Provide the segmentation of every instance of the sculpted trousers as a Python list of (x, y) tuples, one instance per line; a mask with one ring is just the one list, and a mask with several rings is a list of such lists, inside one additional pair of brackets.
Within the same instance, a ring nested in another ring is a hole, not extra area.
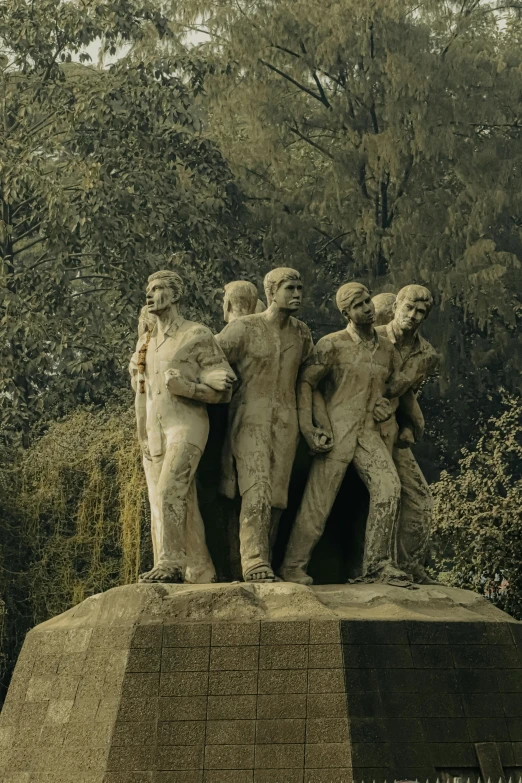
[(271, 567), (271, 553), (277, 530), (282, 510), (272, 508), (272, 487), (264, 481), (255, 484), (243, 494), (241, 507), (239, 536), (242, 571), (244, 577), (253, 570), (260, 568)]
[(411, 449), (400, 449), (395, 447), (393, 451), (393, 458), (401, 484), (401, 506), (398, 529), (399, 566), (408, 572), (413, 571), (414, 576), (419, 567), (424, 567), (429, 540), (432, 516), (432, 499), (429, 487)]
[[(396, 540), (401, 488), (398, 476), (391, 457), (379, 434), (366, 436), (364, 446), (358, 443), (352, 460), (357, 472), (369, 491), (370, 505), (366, 526), (363, 576), (372, 576), (388, 564), (397, 565), (397, 547)], [(348, 464), (335, 458), (335, 452), (325, 455), (318, 455), (314, 458), (299, 511), (290, 536), (282, 570), (302, 569), (306, 571), (313, 549), (322, 535), (330, 513), (346, 472)]]
[(183, 570), (185, 581), (207, 583), (215, 579), (215, 572), (206, 544), (204, 526), (198, 507), (195, 474), (202, 452), (195, 446), (181, 442), (168, 443), (164, 456), (143, 460), (148, 489), (151, 512), (151, 520), (154, 564)]

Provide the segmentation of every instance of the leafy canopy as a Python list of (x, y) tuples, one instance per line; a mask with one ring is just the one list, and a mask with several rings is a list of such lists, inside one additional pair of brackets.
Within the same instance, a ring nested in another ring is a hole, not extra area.
[[(147, 275), (162, 265), (173, 250), (187, 252), (183, 273), (188, 280), (192, 307), (209, 319), (216, 308), (216, 291), (226, 270), (235, 270), (248, 249), (240, 227), (241, 203), (231, 172), (215, 144), (204, 133), (197, 101), (201, 90), (202, 66), (193, 59), (156, 56), (134, 57), (132, 48), (152, 33), (163, 37), (167, 25), (150, 0), (40, 0), (7, 0), (0, 4), (0, 117), (0, 297), (0, 424), (5, 432), (27, 434), (33, 422), (65, 411), (81, 401), (107, 401), (115, 385), (126, 384), (125, 367), (135, 339), (137, 316)], [(73, 56), (86, 62), (85, 47), (100, 38), (102, 49), (113, 53), (126, 41), (131, 51), (107, 69), (72, 62)]]
[(339, 283), (355, 278), (367, 279), (375, 291), (395, 289), (413, 281), (426, 284), (435, 294), (437, 305), (426, 330), (446, 356), (441, 387), (458, 398), (461, 387), (495, 384), (499, 371), (510, 385), (520, 385), (521, 356), (522, 276), (521, 266), (522, 120), (517, 96), (522, 92), (522, 23), (518, 15), (522, 4), (464, 0), (460, 2), (395, 0), (188, 0), (170, 4), (166, 13), (179, 42), (187, 31), (201, 31), (197, 49), (216, 64), (211, 86), (211, 129), (240, 180), (263, 232), (266, 256), (285, 260), (305, 270), (314, 286), (315, 327), (323, 332), (339, 324), (331, 309), (331, 295)]

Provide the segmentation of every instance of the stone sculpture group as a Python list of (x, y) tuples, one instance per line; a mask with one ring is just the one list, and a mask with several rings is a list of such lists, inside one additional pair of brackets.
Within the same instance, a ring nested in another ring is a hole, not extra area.
[[(335, 303), (348, 324), (344, 330), (322, 337), (315, 346), (308, 326), (294, 317), (301, 306), (303, 287), (299, 272), (289, 268), (276, 268), (267, 274), (264, 281), (267, 308), (258, 298), (257, 288), (248, 281), (235, 281), (225, 286), (223, 309), (226, 327), (215, 337), (206, 326), (183, 319), (178, 308), (183, 296), (183, 283), (176, 271), (159, 271), (150, 276), (138, 330), (139, 340), (129, 368), (136, 397), (136, 418), (150, 503), (154, 566), (140, 577), (140, 582), (212, 582), (216, 575), (205, 539), (205, 529), (198, 505), (195, 475), (209, 435), (208, 404), (228, 403), (226, 436), (222, 445), (220, 491), (227, 498), (241, 497), (239, 536), (243, 580), (258, 583), (279, 580), (311, 585), (307, 569), (313, 549), (319, 541), (350, 463), (368, 489), (370, 501), (365, 537), (362, 579), (402, 585), (430, 583), (425, 568), (431, 518), (430, 490), (410, 448), (423, 435), (424, 421), (416, 396), (423, 381), (435, 372), (439, 356), (418, 331), (434, 303), (428, 289), (409, 284), (397, 294), (380, 294), (373, 299), (363, 284), (350, 281), (338, 290)], [(272, 566), (272, 552), (282, 511), (287, 507), (291, 471), (301, 435), (314, 455), (301, 504), (290, 534), (284, 560), (277, 577)]]

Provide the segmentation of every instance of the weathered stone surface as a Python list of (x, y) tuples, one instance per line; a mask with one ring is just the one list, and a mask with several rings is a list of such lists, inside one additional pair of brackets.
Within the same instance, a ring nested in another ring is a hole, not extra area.
[[(328, 639), (321, 640), (321, 625), (306, 626), (306, 637), (303, 624), (292, 623), (296, 628), (287, 627), (287, 623), (250, 626), (248, 631), (240, 631), (238, 625), (257, 620), (316, 620), (321, 623), (328, 619), (437, 621), (450, 623), (483, 620), (500, 623), (516, 622), (481, 596), (470, 591), (440, 586), (421, 586), (412, 590), (388, 585), (370, 584), (307, 586), (289, 583), (261, 584), (234, 583), (209, 585), (130, 585), (113, 589), (87, 599), (81, 604), (39, 626), (38, 632), (43, 644), (50, 644), (49, 633), (54, 637), (58, 630), (96, 629), (88, 649), (127, 649), (134, 626), (140, 624), (137, 642), (132, 641), (132, 647), (142, 646), (144, 634), (151, 632), (158, 643), (157, 622), (164, 622), (164, 645), (168, 647), (206, 647), (211, 641), (209, 622), (230, 621), (232, 625), (228, 642), (232, 644), (258, 644), (259, 637), (261, 644), (308, 644), (313, 633), (312, 643), (327, 643)], [(482, 635), (488, 633), (482, 627), (467, 631), (460, 626), (450, 629), (451, 637), (445, 636), (451, 645), (462, 642), (480, 644)], [(380, 633), (390, 641), (389, 634), (397, 633), (401, 635), (396, 643), (407, 643), (407, 627), (386, 627), (380, 632), (373, 626), (372, 633)], [(216, 628), (216, 639), (212, 644), (224, 644), (225, 626), (221, 625)], [(416, 633), (429, 634), (432, 629), (423, 625)], [(440, 645), (440, 633), (447, 634), (446, 629), (437, 629), (437, 640)], [(332, 634), (331, 624), (325, 632)]]
[[(0, 721), (0, 780), (28, 783), (141, 783), (262, 781), (276, 783), (436, 778), (441, 770), (477, 772), (486, 762), (476, 752), (484, 748), (512, 774), (522, 773), (522, 658), (520, 644), (520, 625), (473, 593), (432, 586), (409, 590), (387, 586), (357, 585), (312, 588), (285, 584), (252, 585), (141, 585), (119, 588), (93, 598), (28, 633)], [(235, 608), (234, 620), (228, 621), (227, 599)]]

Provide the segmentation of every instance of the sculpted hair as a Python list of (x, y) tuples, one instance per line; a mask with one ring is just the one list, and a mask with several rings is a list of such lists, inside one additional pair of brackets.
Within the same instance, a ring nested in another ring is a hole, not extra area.
[(406, 299), (408, 299), (414, 302), (424, 302), (427, 306), (427, 313), (428, 315), (433, 306), (433, 297), (430, 291), (425, 287), (420, 285), (413, 284), (403, 287), (398, 293), (396, 299), (396, 306)]
[(300, 273), (292, 268), (279, 267), (268, 272), (264, 279), (264, 288), (268, 306), (270, 306), (273, 300), (275, 293), (281, 284), (291, 280), (300, 281), (301, 279)]
[(336, 296), (336, 305), (341, 312), (349, 308), (355, 299), (362, 294), (369, 295), (367, 287), (360, 283), (356, 282), (351, 282), (346, 284), (345, 284), (338, 289)]
[(159, 270), (148, 277), (148, 284), (156, 280), (161, 280), (167, 283), (173, 292), (174, 296), (176, 302), (180, 300), (184, 292), (184, 286), (181, 277), (175, 272), (171, 270)]
[(383, 293), (375, 295), (372, 299), (375, 309), (375, 319), (374, 326), (386, 325), (393, 319), (394, 313), (393, 307), (396, 300), (396, 295), (392, 293)]
[(239, 312), (243, 315), (251, 314), (255, 312), (258, 299), (258, 293), (255, 285), (248, 281), (239, 280), (230, 282), (224, 286), (225, 296), (225, 306), (230, 302), (235, 310)]

